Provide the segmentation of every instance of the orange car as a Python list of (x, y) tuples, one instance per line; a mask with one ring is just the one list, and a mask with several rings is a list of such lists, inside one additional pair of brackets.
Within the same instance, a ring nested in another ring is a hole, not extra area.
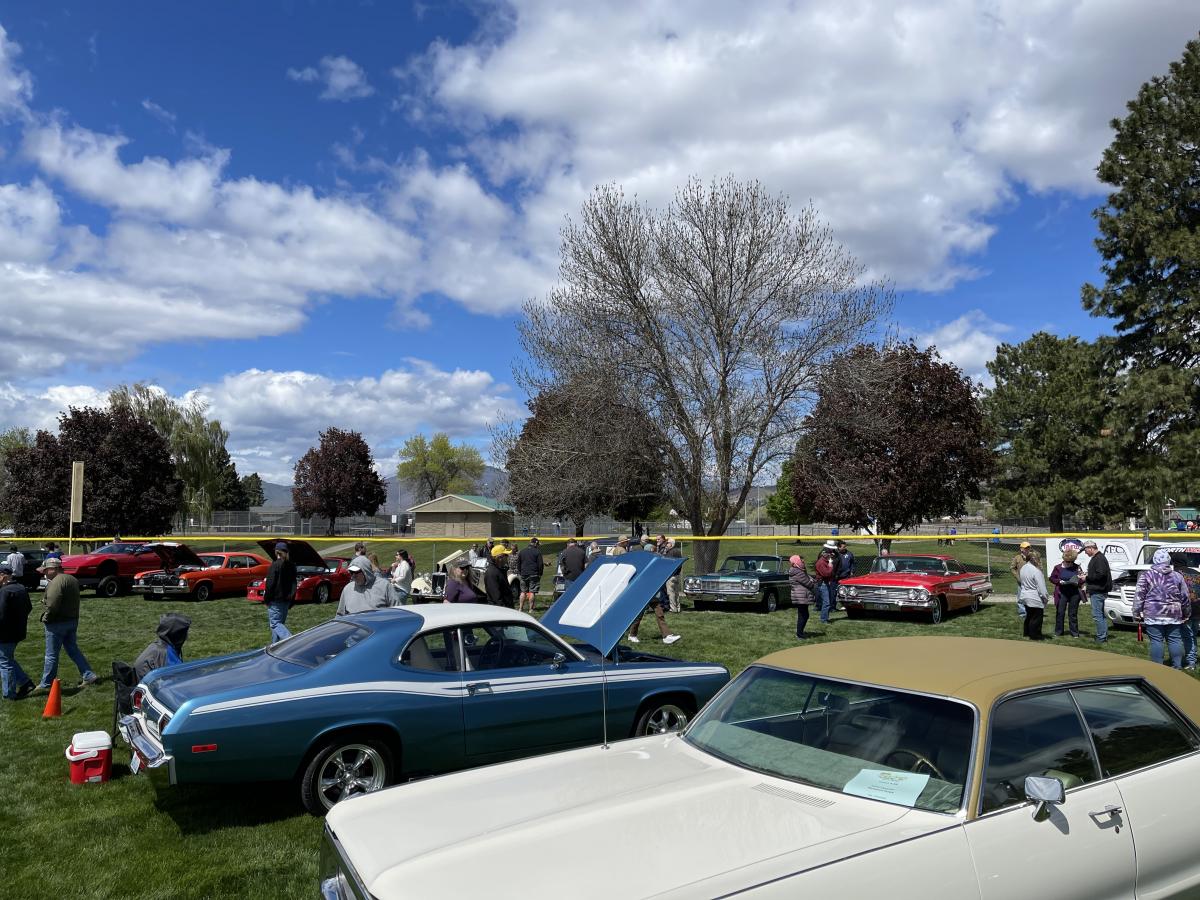
[(242, 551), (196, 553), (184, 544), (169, 542), (160, 542), (146, 545), (158, 555), (164, 568), (137, 573), (131, 589), (136, 593), (141, 593), (148, 599), (157, 597), (186, 595), (195, 600), (204, 601), (218, 594), (236, 594), (244, 592), (252, 581), (265, 577), (270, 563), (258, 554)]

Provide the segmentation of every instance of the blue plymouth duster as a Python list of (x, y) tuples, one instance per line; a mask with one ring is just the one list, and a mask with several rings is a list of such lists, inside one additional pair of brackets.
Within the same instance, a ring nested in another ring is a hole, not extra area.
[(134, 692), (135, 713), (120, 719), (120, 732), (133, 751), (132, 770), (145, 770), (172, 784), (296, 779), (304, 806), (319, 815), (343, 798), (416, 777), (682, 727), (730, 678), (724, 666), (671, 660), (623, 646), (619, 640), (682, 561), (636, 552), (594, 562), (540, 621), (515, 610), (480, 604), (418, 605), (339, 617), (267, 647), (151, 672)]

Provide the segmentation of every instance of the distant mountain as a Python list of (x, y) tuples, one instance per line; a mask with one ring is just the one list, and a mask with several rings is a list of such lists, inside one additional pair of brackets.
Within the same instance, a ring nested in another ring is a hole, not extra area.
[[(379, 515), (389, 515), (404, 511), (417, 504), (416, 495), (410, 487), (401, 483), (394, 475), (384, 479), (387, 490), (387, 499), (384, 506), (379, 510)], [(502, 470), (487, 465), (481, 480), (477, 493), (490, 497), (501, 498), (507, 485), (507, 474)], [(291, 486), (263, 481), (265, 506), (287, 508), (292, 507)]]

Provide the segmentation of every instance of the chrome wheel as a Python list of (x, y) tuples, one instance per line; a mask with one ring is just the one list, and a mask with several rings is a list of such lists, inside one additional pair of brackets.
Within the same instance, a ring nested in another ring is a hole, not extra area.
[(315, 595), (316, 602), (319, 604), (324, 604), (328, 602), (330, 598), (330, 585), (327, 583), (322, 583), (317, 587)]
[(689, 720), (689, 713), (681, 707), (675, 704), (667, 703), (652, 708), (642, 715), (636, 734), (643, 736), (663, 734), (681, 731), (687, 724)]
[(318, 773), (317, 794), (326, 811), (337, 803), (352, 795), (377, 791), (385, 786), (387, 777), (387, 766), (380, 752), (375, 747), (365, 744), (351, 744), (335, 748), (326, 758)]

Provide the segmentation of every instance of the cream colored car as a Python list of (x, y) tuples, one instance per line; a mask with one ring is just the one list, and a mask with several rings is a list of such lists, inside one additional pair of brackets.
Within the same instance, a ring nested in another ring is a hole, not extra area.
[(1192, 787), (1200, 776), (1200, 686), (1183, 672), (1103, 651), (946, 636), (834, 642), (775, 653), (750, 666), (703, 709), (685, 731), (560, 753), (402, 785), (335, 807), (327, 819), (320, 888), (324, 897), (386, 900), (481, 894), (492, 900), (515, 900), (547, 889), (574, 898), (848, 897), (1088, 900), (1200, 896), (1200, 858), (1194, 848)]
[[(433, 572), (420, 574), (412, 581), (411, 592), (413, 602), (423, 602), (427, 601), (440, 602), (444, 596), (447, 574), (451, 565), (457, 563), (467, 563), (471, 585), (481, 596), (485, 594), (484, 581), (484, 573), (486, 569), (486, 560), (481, 559), (473, 565), (469, 565), (469, 551), (464, 548), (455, 551), (438, 561)], [(519, 577), (510, 570), (508, 577), (509, 584), (516, 590), (519, 583)]]

